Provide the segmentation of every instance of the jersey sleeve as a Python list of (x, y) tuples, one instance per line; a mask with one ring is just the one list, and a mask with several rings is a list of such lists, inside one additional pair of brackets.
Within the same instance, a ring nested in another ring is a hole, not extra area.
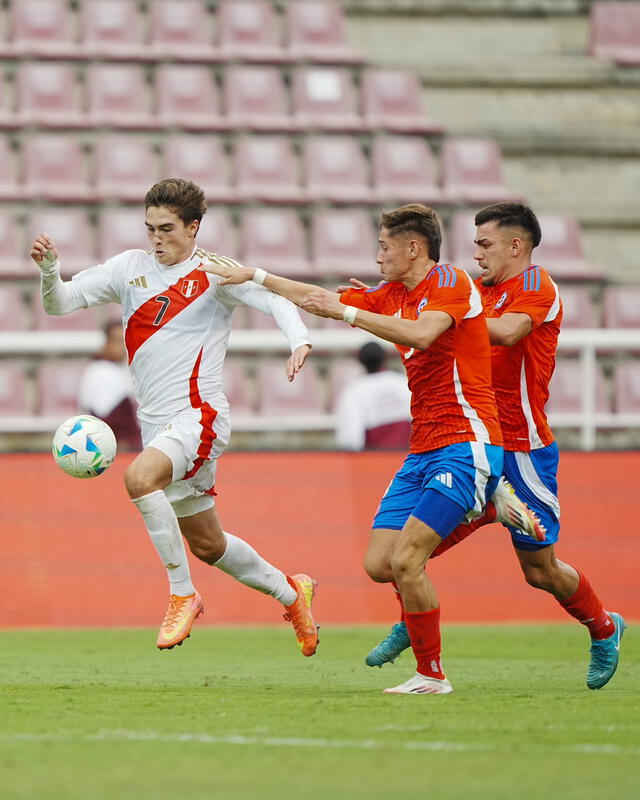
[(352, 288), (348, 289), (340, 295), (340, 302), (346, 305), (350, 305), (360, 309), (378, 313), (380, 308), (379, 303), (384, 293), (380, 291), (385, 284), (380, 284), (379, 286), (367, 289)]
[(121, 286), (124, 267), (130, 257), (135, 251), (128, 251), (110, 258), (102, 264), (83, 270), (72, 277), (72, 285), (79, 290), (88, 306), (97, 305), (112, 302), (120, 303), (122, 292)]
[(469, 314), (471, 307), (472, 284), (465, 272), (448, 267), (435, 270), (431, 273), (426, 289), (425, 297), (427, 301), (421, 311), (441, 311), (451, 316), (456, 326)]
[(556, 316), (560, 301), (557, 287), (548, 275), (539, 270), (529, 270), (522, 275), (522, 279), (509, 304), (505, 309), (505, 313), (525, 313), (532, 319), (533, 329), (539, 327), (543, 322)]

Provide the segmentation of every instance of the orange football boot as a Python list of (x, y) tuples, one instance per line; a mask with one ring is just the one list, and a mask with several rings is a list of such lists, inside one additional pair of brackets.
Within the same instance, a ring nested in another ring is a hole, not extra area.
[(201, 595), (197, 591), (191, 596), (183, 597), (171, 594), (169, 598), (169, 604), (157, 638), (157, 649), (170, 649), (177, 645), (181, 645), (184, 640), (189, 637), (193, 623), (204, 611)]
[(316, 588), (316, 582), (306, 574), (297, 574), (291, 577), (287, 576), (287, 581), (297, 592), (296, 600), (290, 605), (285, 607), (284, 619), (291, 622), (294, 628), (299, 646), (304, 656), (312, 656), (316, 651), (318, 644), (318, 626), (315, 622), (312, 612), (312, 603)]

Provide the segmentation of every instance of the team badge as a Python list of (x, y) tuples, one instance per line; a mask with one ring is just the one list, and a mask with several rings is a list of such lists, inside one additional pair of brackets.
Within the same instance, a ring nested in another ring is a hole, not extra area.
[(501, 295), (501, 296), (496, 303), (494, 307), (496, 310), (502, 307), (506, 301), (508, 295), (506, 291)]
[(419, 317), (419, 315), (428, 303), (428, 300), (425, 296), (420, 302), (417, 308), (417, 314)]
[(191, 297), (198, 293), (200, 284), (198, 280), (188, 279), (184, 279), (182, 283), (181, 292), (186, 298)]

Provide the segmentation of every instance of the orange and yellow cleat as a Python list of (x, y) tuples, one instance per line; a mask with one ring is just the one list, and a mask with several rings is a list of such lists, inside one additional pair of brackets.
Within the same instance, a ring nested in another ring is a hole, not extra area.
[(303, 655), (308, 657), (315, 654), (318, 644), (318, 627), (313, 617), (312, 610), (312, 603), (316, 588), (316, 582), (305, 574), (297, 574), (291, 577), (287, 576), (287, 580), (297, 593), (296, 599), (290, 606), (286, 606), (286, 612), (283, 619), (291, 622), (294, 628), (299, 646)]
[(169, 604), (159, 632), (156, 644), (159, 649), (170, 649), (177, 645), (181, 645), (184, 640), (189, 637), (193, 622), (205, 611), (200, 593), (196, 592), (192, 595), (184, 597), (171, 594), (169, 598)]

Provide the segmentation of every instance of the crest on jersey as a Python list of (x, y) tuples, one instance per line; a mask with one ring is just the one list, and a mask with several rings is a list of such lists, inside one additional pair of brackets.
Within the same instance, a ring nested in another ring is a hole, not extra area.
[(182, 283), (181, 292), (184, 296), (188, 298), (193, 296), (198, 293), (199, 287), (199, 281), (191, 279), (184, 279)]
[(420, 302), (417, 308), (417, 315), (419, 316), (422, 311), (426, 306), (428, 303), (428, 299), (427, 297), (423, 297), (423, 298)]
[(505, 291), (498, 300), (493, 308), (497, 309), (501, 308), (503, 306), (507, 299), (508, 295), (507, 291)]

